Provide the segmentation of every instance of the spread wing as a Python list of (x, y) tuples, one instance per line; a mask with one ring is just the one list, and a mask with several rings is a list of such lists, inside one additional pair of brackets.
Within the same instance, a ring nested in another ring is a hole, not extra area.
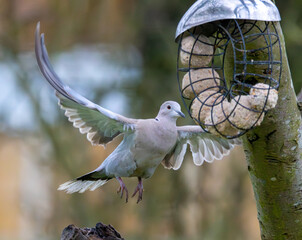
[(223, 158), (223, 156), (228, 155), (231, 149), (236, 145), (242, 144), (239, 139), (227, 139), (221, 138), (205, 132), (198, 126), (180, 126), (182, 127), (177, 127), (178, 131), (178, 140), (175, 146), (170, 153), (166, 155), (162, 163), (164, 167), (169, 169), (178, 170), (182, 164), (187, 148), (188, 143), (193, 157), (193, 162), (198, 166), (202, 165), (204, 161), (211, 163), (216, 159), (219, 160)]
[(59, 100), (59, 104), (64, 111), (65, 109), (65, 114), (72, 123), (74, 127), (78, 128), (82, 134), (87, 134), (87, 139), (94, 145), (104, 145), (120, 134), (125, 132), (134, 131), (137, 120), (128, 118), (125, 117), (110, 111), (88, 100), (73, 90), (63, 83), (54, 71), (50, 63), (44, 41), (44, 34), (40, 35), (40, 25), (38, 22), (35, 35), (35, 51), (38, 64), (41, 72), (49, 83), (56, 91), (56, 95)]

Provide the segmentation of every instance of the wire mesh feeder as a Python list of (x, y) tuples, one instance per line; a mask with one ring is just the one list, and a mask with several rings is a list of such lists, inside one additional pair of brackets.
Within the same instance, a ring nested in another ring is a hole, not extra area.
[(219, 20), (194, 27), (182, 33), (178, 38), (179, 44), (177, 66), (177, 76), (182, 98), (185, 106), (193, 120), (202, 127), (205, 131), (228, 138), (235, 138), (242, 135), (254, 127), (260, 125), (263, 120), (265, 112), (275, 107), (278, 99), (278, 89), (281, 77), (282, 55), (280, 41), (274, 22), (269, 22), (250, 20), (230, 19), (228, 20)]

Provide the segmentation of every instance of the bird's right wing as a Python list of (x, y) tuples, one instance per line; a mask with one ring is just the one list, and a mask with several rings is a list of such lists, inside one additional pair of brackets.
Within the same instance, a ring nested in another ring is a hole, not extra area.
[(203, 131), (200, 126), (180, 126), (182, 127), (177, 127), (178, 131), (178, 138), (177, 142), (175, 146), (170, 153), (166, 155), (162, 163), (164, 167), (170, 169), (177, 170), (181, 167), (187, 148), (188, 143), (193, 157), (193, 162), (198, 166), (202, 165), (205, 161), (211, 163), (216, 159), (219, 160), (224, 156), (229, 154), (230, 150), (236, 145), (241, 144), (241, 140), (237, 139), (227, 139), (221, 138)]
[(78, 128), (82, 134), (87, 134), (87, 139), (94, 145), (104, 145), (120, 134), (126, 132), (134, 131), (137, 120), (128, 118), (125, 117), (110, 111), (88, 100), (73, 90), (63, 83), (54, 71), (50, 63), (44, 41), (44, 35), (40, 35), (40, 25), (38, 22), (35, 35), (35, 51), (38, 64), (41, 72), (49, 83), (56, 91), (56, 95), (59, 100), (59, 104), (64, 111), (65, 109), (65, 114), (72, 123), (74, 127)]

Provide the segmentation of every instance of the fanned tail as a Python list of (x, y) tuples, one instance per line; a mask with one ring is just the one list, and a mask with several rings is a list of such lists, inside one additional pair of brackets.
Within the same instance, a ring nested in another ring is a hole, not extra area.
[(111, 179), (105, 175), (102, 171), (94, 171), (92, 172), (87, 174), (70, 181), (64, 183), (59, 186), (58, 190), (64, 191), (69, 194), (71, 194), (77, 192), (82, 193), (86, 191), (87, 190), (93, 191), (106, 183)]

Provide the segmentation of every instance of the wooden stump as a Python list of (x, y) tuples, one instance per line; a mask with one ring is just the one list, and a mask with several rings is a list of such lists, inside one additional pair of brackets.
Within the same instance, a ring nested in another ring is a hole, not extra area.
[(61, 236), (61, 240), (124, 240), (118, 232), (110, 225), (106, 225), (101, 223), (97, 223), (95, 228), (79, 228), (72, 224), (66, 227), (63, 231)]

